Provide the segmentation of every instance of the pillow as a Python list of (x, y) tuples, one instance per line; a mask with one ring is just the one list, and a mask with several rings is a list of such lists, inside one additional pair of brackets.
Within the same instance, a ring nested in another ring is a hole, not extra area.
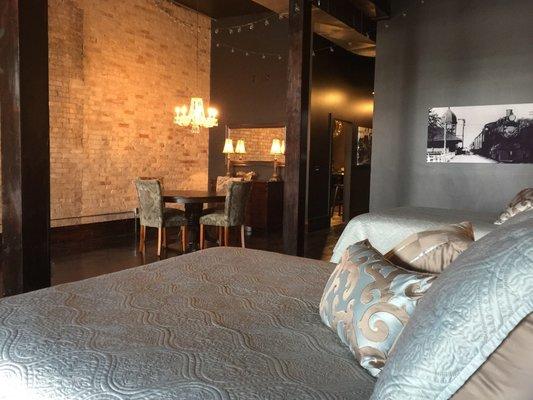
[(419, 302), (415, 311), (399, 339), (375, 386), (371, 400), (405, 400), (424, 399), (445, 400), (450, 398), (478, 369), (523, 319), (533, 311), (533, 213), (523, 213), (476, 242), (455, 260), (452, 266), (444, 270)]
[(251, 171), (247, 172), (240, 171), (238, 172), (237, 173), (237, 177), (239, 177), (243, 179), (245, 181), (252, 181), (256, 180), (257, 176), (257, 174), (255, 171)]
[(370, 245), (367, 240), (350, 246), (345, 252), (342, 259), (328, 280), (320, 304), (320, 314), (323, 322), (338, 334), (342, 342), (348, 346), (362, 367), (366, 369), (374, 376), (378, 375), (386, 362), (389, 354), (420, 298), (430, 286), (436, 276), (410, 272), (396, 266), (384, 259), (382, 255)]
[(471, 222), (463, 222), (458, 224), (444, 226), (411, 235), (404, 240), (385, 255), (385, 258), (395, 264), (405, 268), (423, 272), (440, 273), (464, 251), (474, 242), (474, 234), (473, 227)]
[(530, 400), (533, 396), (533, 314), (530, 314), (514, 329), (498, 348), (454, 396), (451, 400), (470, 400), (474, 399), (493, 400), (505, 399), (522, 400)]
[(504, 211), (500, 216), (493, 224), (500, 225), (511, 218), (520, 213), (528, 210), (533, 209), (533, 188), (526, 188), (519, 192), (512, 200)]

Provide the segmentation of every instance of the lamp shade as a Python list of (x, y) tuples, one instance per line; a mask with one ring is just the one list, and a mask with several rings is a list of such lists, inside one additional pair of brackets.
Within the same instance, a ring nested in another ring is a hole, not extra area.
[(224, 143), (223, 153), (226, 154), (231, 154), (235, 153), (235, 152), (232, 139), (228, 138), (226, 139), (225, 140), (225, 145)]
[(245, 144), (244, 140), (240, 139), (237, 142), (235, 149), (235, 153), (241, 154), (245, 154), (246, 153)]
[(286, 149), (285, 140), (282, 140), (281, 143), (281, 152), (284, 156)]
[(281, 145), (281, 141), (278, 139), (273, 139), (271, 149), (270, 151), (271, 155), (281, 155), (282, 153)]

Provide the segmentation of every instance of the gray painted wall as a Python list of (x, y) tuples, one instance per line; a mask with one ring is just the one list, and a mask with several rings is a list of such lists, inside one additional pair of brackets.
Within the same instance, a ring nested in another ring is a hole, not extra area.
[(416, 1), (398, 1), (394, 4), (395, 14), (401, 14), (402, 7), (409, 7), (407, 17), (399, 16), (389, 22), (380, 22), (376, 66), (374, 129), (371, 186), (371, 211), (405, 205), (462, 209), (497, 212), (523, 187), (533, 187), (533, 165), (485, 164), (425, 164), (426, 138), (428, 108), (436, 106), (457, 106), (517, 103), (533, 103), (533, 0), (429, 0), (422, 5)]

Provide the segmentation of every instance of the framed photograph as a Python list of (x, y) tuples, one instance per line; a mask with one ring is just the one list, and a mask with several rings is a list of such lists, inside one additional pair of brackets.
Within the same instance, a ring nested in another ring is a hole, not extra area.
[(427, 163), (533, 163), (533, 103), (523, 104), (493, 105), (489, 106), (437, 107), (429, 109), (427, 140)]
[(358, 127), (357, 146), (357, 165), (370, 165), (371, 161), (372, 139), (372, 129), (364, 127)]

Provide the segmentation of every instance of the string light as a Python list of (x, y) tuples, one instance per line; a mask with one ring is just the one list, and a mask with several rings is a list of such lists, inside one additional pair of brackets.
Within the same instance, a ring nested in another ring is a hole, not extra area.
[(255, 51), (246, 49), (244, 49), (227, 44), (218, 42), (214, 45), (218, 48), (224, 48), (229, 50), (231, 54), (240, 53), (247, 57), (254, 55), (259, 57), (264, 60), (268, 58), (272, 59), (283, 60), (283, 55), (278, 53), (260, 52)]
[(214, 30), (214, 33), (218, 35), (222, 33), (227, 32), (230, 34), (236, 33), (234, 32), (240, 33), (244, 32), (246, 27), (249, 31), (254, 30), (256, 25), (262, 25), (266, 27), (270, 26), (272, 21), (285, 19), (285, 14), (280, 14), (274, 13), (266, 17), (256, 20), (239, 25), (234, 25), (227, 27), (219, 27)]

